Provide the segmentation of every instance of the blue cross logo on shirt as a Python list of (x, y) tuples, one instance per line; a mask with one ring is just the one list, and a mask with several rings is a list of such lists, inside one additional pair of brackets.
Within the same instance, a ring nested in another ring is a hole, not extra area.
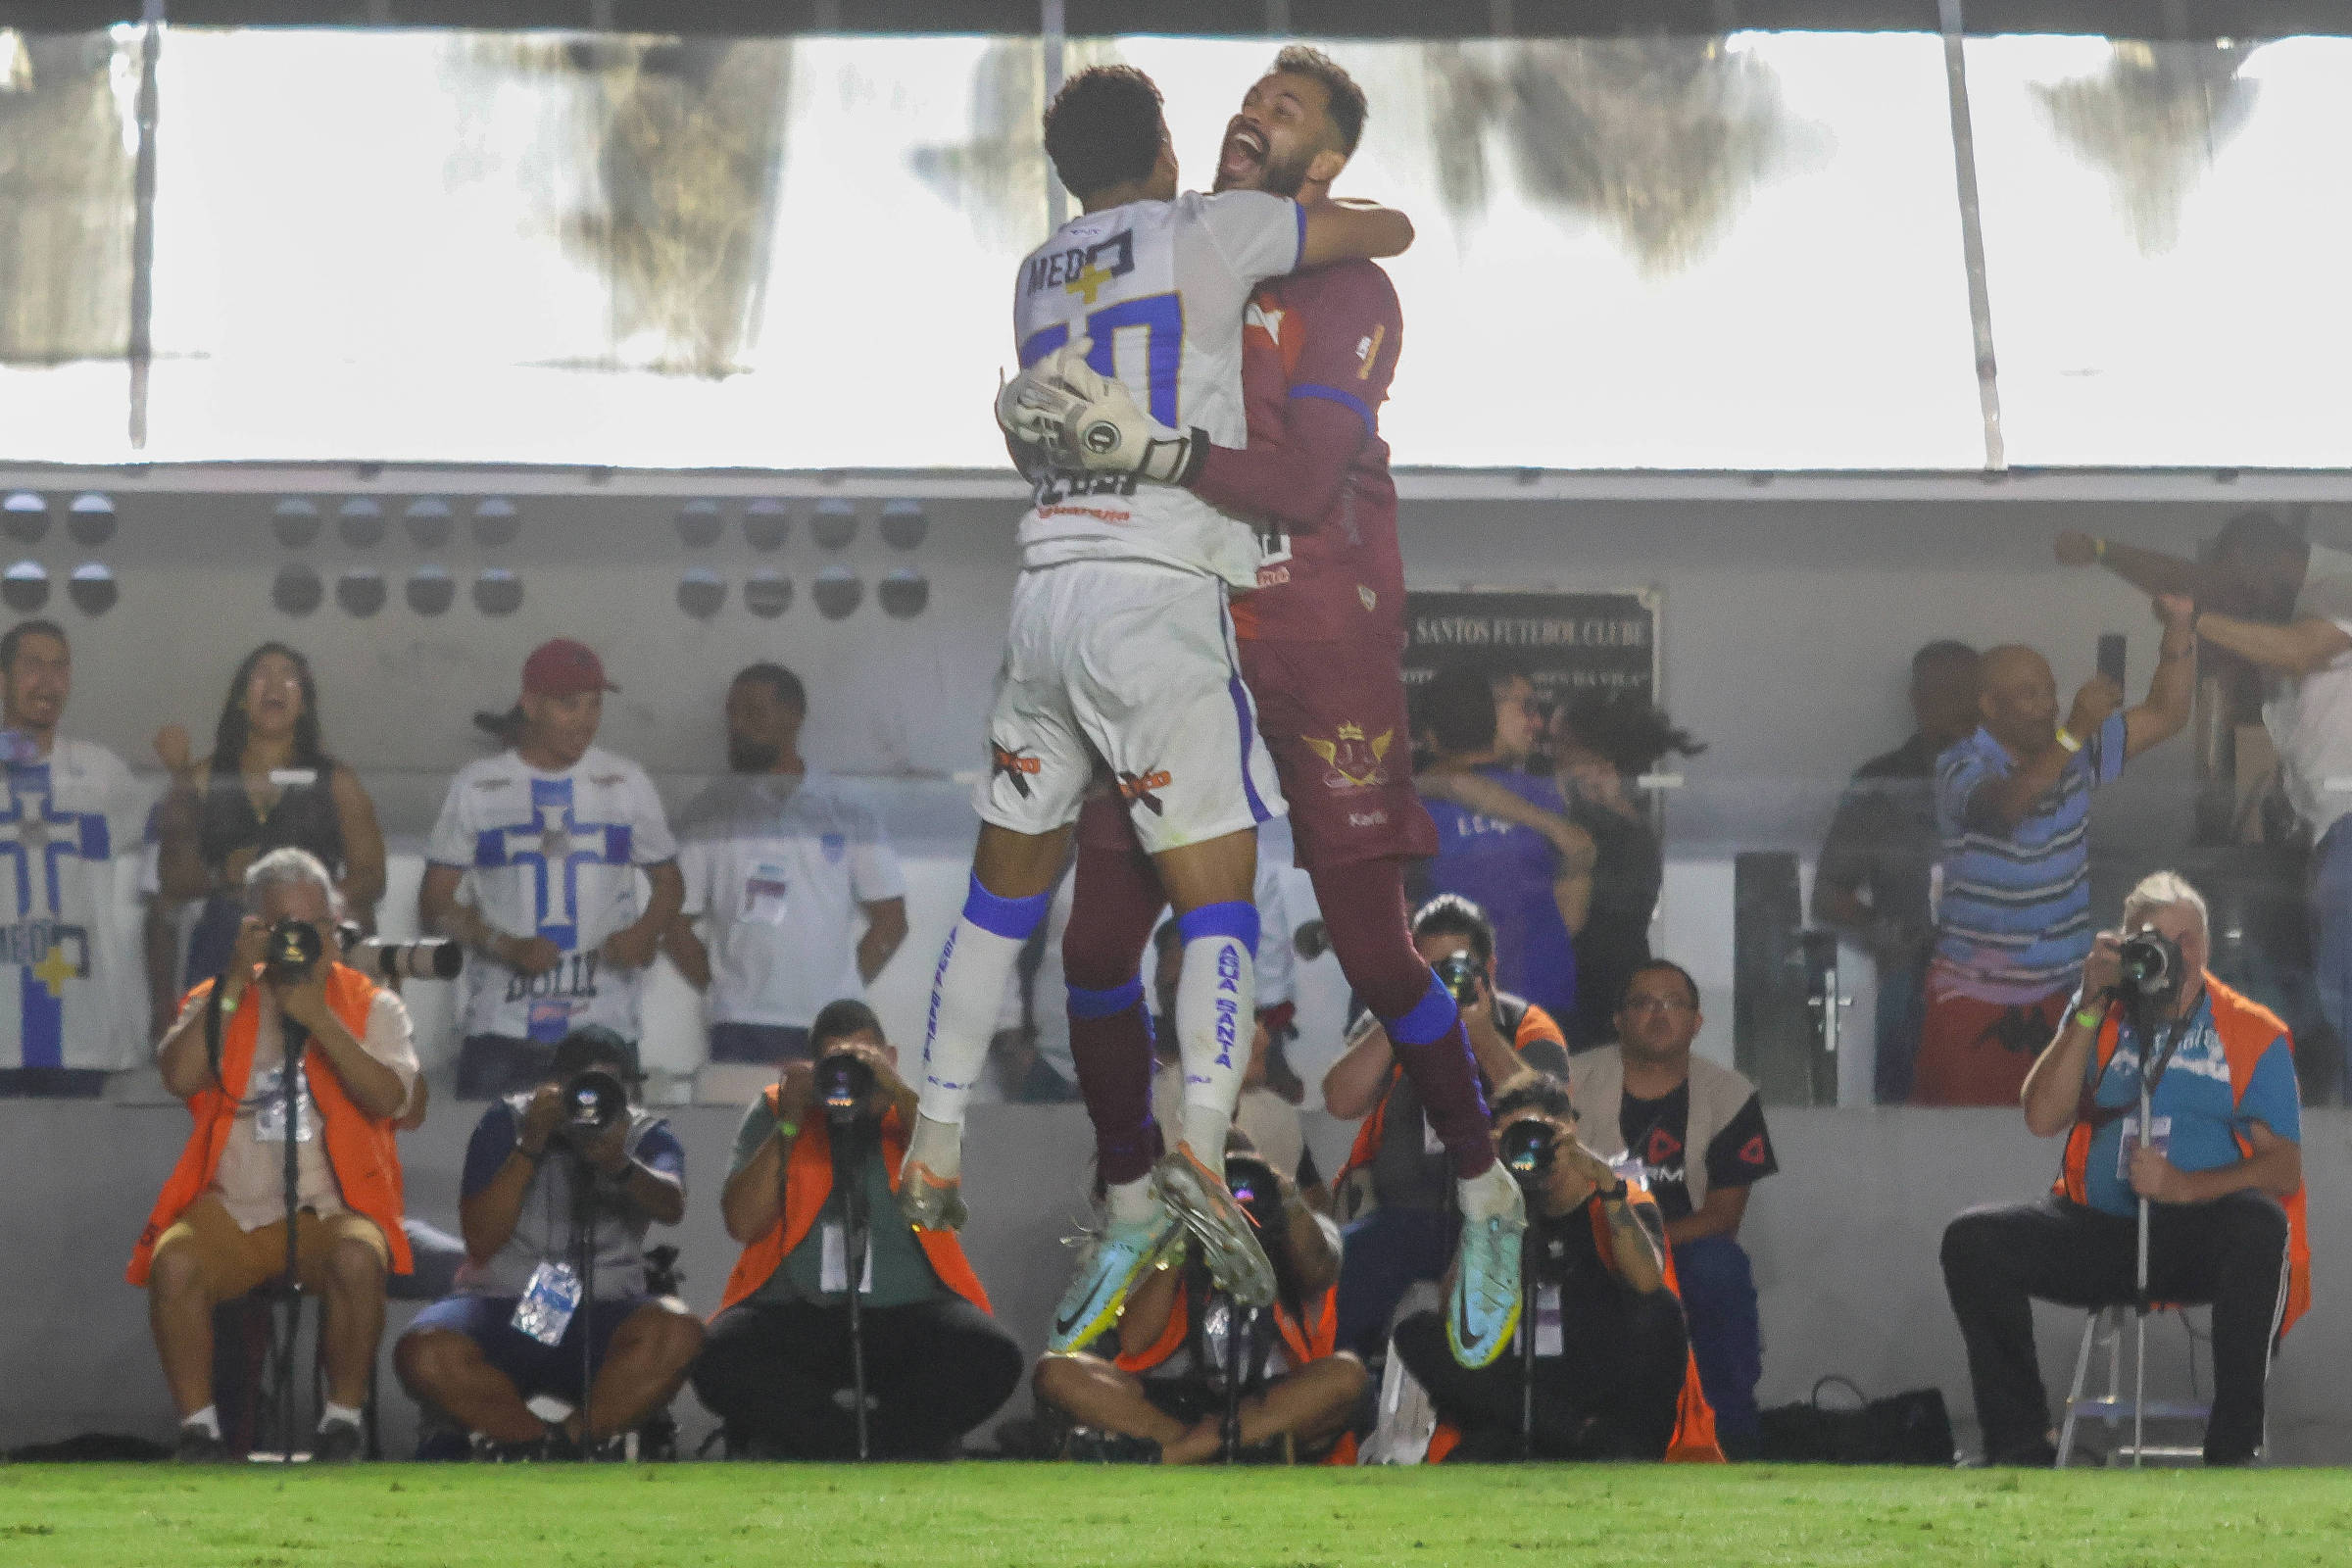
[[(10, 766), (7, 770), (7, 803), (0, 814), (0, 854), (11, 862), (16, 890), (16, 923), (6, 931), (6, 957), (20, 968), (20, 1040), (23, 1064), (27, 1067), (63, 1066), (63, 997), (66, 981), (88, 973), (87, 932), (57, 923), (61, 903), (61, 862), (69, 858), (103, 861), (111, 857), (110, 829), (103, 813), (55, 811), (50, 767), (44, 763)], [(35, 883), (44, 896), (36, 907)]]
[(477, 833), (474, 865), (483, 869), (529, 866), (534, 873), (534, 931), (564, 952), (577, 950), (579, 929), (578, 867), (583, 864), (630, 865), (631, 826), (625, 823), (583, 823), (574, 820), (571, 779), (532, 779), (532, 822)]

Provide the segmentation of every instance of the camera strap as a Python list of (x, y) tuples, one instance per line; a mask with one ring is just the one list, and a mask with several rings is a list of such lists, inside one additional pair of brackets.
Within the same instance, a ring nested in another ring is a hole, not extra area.
[(216, 977), (208, 990), (204, 1012), (204, 1028), (208, 1066), (217, 1083), (225, 1091), (225, 1084), (220, 1072), (222, 1050), (222, 994), (227, 976), (224, 972)]

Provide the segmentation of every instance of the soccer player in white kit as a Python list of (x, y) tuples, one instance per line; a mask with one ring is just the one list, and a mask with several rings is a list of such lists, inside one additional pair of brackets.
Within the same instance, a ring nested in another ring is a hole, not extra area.
[(1176, 1020), (1186, 1083), (1183, 1138), (1149, 1176), (1110, 1187), (1109, 1228), (1144, 1255), (1175, 1241), (1170, 1215), (1194, 1233), (1219, 1285), (1253, 1306), (1273, 1299), (1273, 1272), (1223, 1183), (1223, 1152), (1253, 1027), (1255, 828), (1285, 808), (1239, 667), (1226, 612), (1226, 588), (1254, 586), (1259, 546), (1250, 528), (1177, 486), (1138, 481), (1178, 476), (1215, 441), (1239, 446), (1248, 436), (1240, 376), (1243, 311), (1257, 281), (1327, 261), (1396, 255), (1411, 242), (1404, 217), (1380, 208), (1316, 208), (1257, 192), (1183, 196), (1156, 87), (1134, 68), (1104, 67), (1074, 75), (1045, 115), (1046, 149), (1084, 211), (1022, 263), (1015, 282), (1016, 336), (1024, 366), (1058, 353), (1121, 380), (1172, 436), (1138, 444), (1132, 472), (1091, 472), (1013, 443), (1037, 500), (1019, 527), (1022, 566), (989, 736), (991, 767), (975, 793), (982, 822), (966, 903), (939, 961), (930, 1002), (917, 1124), (903, 1167), (898, 1200), (910, 1221), (927, 1229), (960, 1225), (960, 1129), (1016, 954), (1044, 917), (1066, 860), (1071, 827), (1100, 765), (1110, 773), (1176, 910), (1186, 944)]

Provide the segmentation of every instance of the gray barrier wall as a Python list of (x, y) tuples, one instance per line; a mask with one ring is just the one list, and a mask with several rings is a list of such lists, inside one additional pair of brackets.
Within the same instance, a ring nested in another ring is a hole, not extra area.
[[(1927, 1385), (1941, 1387), (1965, 1428), (1969, 1405), (1962, 1350), (1942, 1296), (1936, 1250), (1943, 1221), (1967, 1203), (2033, 1197), (2048, 1184), (2058, 1146), (2030, 1138), (2014, 1114), (1995, 1111), (1780, 1111), (1771, 1118), (1784, 1172), (1760, 1186), (1744, 1230), (1763, 1298), (1766, 1403), (1801, 1399), (1822, 1375), (1844, 1374), (1872, 1395)], [(0, 1342), (0, 1447), (105, 1430), (167, 1437), (172, 1414), (147, 1332), (143, 1296), (122, 1282), (122, 1265), (188, 1126), (177, 1109), (0, 1101), (0, 1172), (12, 1280)], [(1063, 1247), (1091, 1145), (1084, 1115), (1077, 1107), (976, 1107), (966, 1160), (973, 1215), (967, 1246), (1003, 1320), (1034, 1351), (1070, 1264)], [(2311, 1188), (2317, 1304), (2289, 1338), (2272, 1382), (2273, 1456), (2289, 1463), (2352, 1462), (2352, 1377), (2343, 1368), (2352, 1334), (2352, 1210), (2335, 1197), (2352, 1189), (2352, 1112), (2307, 1112), (2304, 1164)], [(681, 1234), (689, 1298), (703, 1311), (714, 1306), (735, 1250), (720, 1227), (714, 1199), (739, 1112), (704, 1107), (669, 1112), (688, 1149), (694, 1198)], [(443, 1101), (427, 1128), (403, 1141), (411, 1210), (454, 1229), (457, 1177), (474, 1109)], [(2062, 1393), (2081, 1316), (2043, 1309), (2044, 1376)], [(2178, 1327), (2159, 1330), (2152, 1388), (2182, 1388), (2188, 1371)], [(415, 1412), (386, 1367), (383, 1428), (396, 1446), (413, 1432)], [(1350, 1129), (1318, 1116), (1312, 1127), (1318, 1161), (1334, 1169)], [(676, 1407), (691, 1443), (711, 1426), (689, 1392)], [(416, 1309), (396, 1302), (391, 1335)]]

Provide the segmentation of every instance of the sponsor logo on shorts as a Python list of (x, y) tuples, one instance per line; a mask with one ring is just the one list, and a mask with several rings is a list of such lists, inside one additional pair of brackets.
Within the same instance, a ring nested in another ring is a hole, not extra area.
[(1333, 790), (1374, 788), (1390, 781), (1383, 762), (1396, 738), (1394, 729), (1368, 739), (1362, 726), (1352, 723), (1341, 723), (1331, 740), (1310, 735), (1302, 737), (1305, 743), (1329, 767), (1322, 781)]
[(1141, 774), (1122, 772), (1117, 774), (1118, 789), (1122, 799), (1142, 805), (1155, 815), (1164, 814), (1164, 803), (1158, 799), (1157, 792), (1168, 787), (1172, 781), (1172, 774), (1164, 769), (1153, 769)]
[(1018, 796), (1027, 800), (1032, 794), (1029, 779), (1042, 772), (1042, 760), (1024, 751), (1013, 750), (991, 741), (992, 771), (1005, 775)]

